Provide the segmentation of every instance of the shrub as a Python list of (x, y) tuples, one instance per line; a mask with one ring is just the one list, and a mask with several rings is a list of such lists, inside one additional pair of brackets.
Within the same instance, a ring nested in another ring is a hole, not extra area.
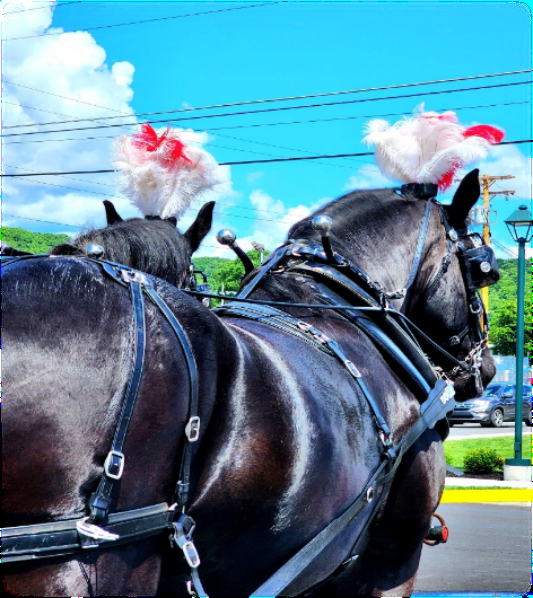
[(468, 473), (481, 474), (490, 473), (496, 470), (501, 470), (504, 464), (504, 460), (495, 450), (486, 448), (482, 448), (470, 451), (465, 455), (464, 462), (464, 470)]

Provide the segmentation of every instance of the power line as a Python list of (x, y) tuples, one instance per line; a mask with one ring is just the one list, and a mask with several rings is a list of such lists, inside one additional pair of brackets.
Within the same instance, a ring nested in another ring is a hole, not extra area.
[[(191, 17), (224, 12), (262, 7), (275, 4), (280, 4), (282, 0), (271, 1), (249, 6), (241, 6), (229, 8), (178, 15), (166, 17), (162, 17), (132, 22), (89, 27), (84, 28), (83, 31), (99, 30), (117, 27), (129, 26), (168, 20)], [(62, 31), (61, 32), (47, 33), (35, 35), (3, 39), (4, 42), (14, 41), (41, 37), (61, 35), (62, 33), (71, 33)]]
[[(30, 183), (40, 185), (52, 186), (80, 192), (81, 193), (89, 193), (104, 196), (109, 198), (110, 194), (75, 188), (69, 186), (38, 181), (35, 182), (27, 180), (23, 178), (20, 182)], [(233, 206), (237, 209), (264, 213), (285, 215), (285, 212), (282, 212), (274, 210), (264, 210), (253, 207), (253, 208), (245, 206)], [(220, 212), (216, 211), (215, 214), (228, 215), (239, 217), (239, 215), (232, 212)], [(217, 203), (222, 205), (226, 202), (217, 199)], [(193, 199), (193, 201), (203, 201), (200, 199)]]
[[(203, 110), (224, 108), (267, 103), (298, 100), (370, 92), (382, 91), (430, 85), (488, 78), (521, 74), (532, 72), (532, 69), (497, 73), (456, 78), (436, 80), (386, 86), (329, 92), (322, 93), (253, 100), (221, 104), (210, 105), (199, 107), (193, 107), (162, 111), (140, 113), (129, 115), (133, 117), (154, 116), (158, 115), (182, 113)], [(119, 118), (119, 116), (102, 116), (104, 117), (87, 118), (83, 118), (61, 121), (52, 121), (33, 124), (43, 126), (59, 124), (65, 124), (73, 122), (88, 122), (96, 120), (105, 120)], [(2, 127), (6, 130), (29, 125), (14, 125)], [(12, 83), (8, 82), (13, 85), (17, 85)]]
[[(305, 161), (309, 160), (328, 159), (335, 159), (353, 157), (373, 156), (374, 152), (360, 152), (358, 153), (349, 153), (330, 155), (302, 156), (279, 158), (273, 158), (261, 160), (238, 161), (224, 162), (220, 162), (219, 165), (224, 166), (255, 164), (281, 162)], [(17, 177), (40, 176), (61, 176), (75, 174), (106, 174), (116, 172), (112, 169), (100, 169), (102, 170), (84, 171), (50, 172), (19, 174), (14, 173), (4, 174), (0, 174), (0, 177)], [(514, 145), (528, 143), (533, 143), (533, 139), (502, 142), (494, 145)]]
[[(224, 130), (244, 129), (277, 126), (304, 124), (312, 124), (328, 122), (356, 120), (369, 118), (382, 118), (394, 116), (402, 116), (411, 115), (412, 111), (407, 112), (349, 116), (295, 121), (289, 121), (269, 123), (263, 123), (217, 127), (206, 128), (196, 132), (210, 132)], [(115, 139), (116, 135), (111, 135), (103, 136), (54, 139), (49, 139), (14, 141), (4, 141), (3, 145), (21, 144), (30, 143), (47, 143), (71, 141), (84, 141), (106, 139)], [(442, 111), (451, 110), (455, 111), (499, 107), (503, 107), (519, 105), (530, 104), (529, 100), (521, 102), (513, 102), (470, 106), (437, 108), (435, 111)], [(29, 105), (28, 108), (34, 108)]]
[[(529, 85), (533, 81), (522, 81), (518, 82), (475, 87), (409, 94), (352, 100), (348, 100), (296, 106), (286, 106), (256, 110), (217, 114), (211, 114), (174, 119), (142, 121), (131, 125), (136, 126), (140, 124), (153, 124), (163, 122), (171, 122), (176, 121), (181, 122), (204, 119), (237, 116), (293, 110), (326, 107), (379, 101), (438, 95), (453, 93), (476, 91), (522, 85)], [(128, 125), (120, 124), (103, 125), (46, 131), (37, 131), (22, 133), (11, 133), (3, 136), (8, 137), (27, 135), (44, 134), (63, 132), (93, 130), (97, 129), (123, 127)]]
[(3, 216), (5, 216), (18, 219), (26, 220), (38, 222), (63, 226), (74, 228), (81, 228), (81, 225), (76, 225), (64, 223), (49, 221), (32, 218), (20, 216), (15, 215), (7, 213), (3, 213)]
[(54, 9), (65, 6), (73, 4), (81, 4), (81, 0), (76, 1), (66, 2), (50, 2), (47, 6), (43, 6), (18, 10), (14, 11), (7, 11), (3, 12), (3, 16), (9, 16), (15, 14), (32, 11), (38, 10), (42, 10), (44, 9), (53, 7)]
[[(81, 193), (89, 193), (109, 197), (109, 193), (98, 192), (77, 188), (73, 188), (69, 186), (44, 182), (45, 181), (38, 181), (34, 182), (22, 178), (21, 181), (26, 183), (30, 183), (40, 185), (52, 186), (66, 189), (80, 192)], [(246, 206), (233, 206), (237, 209), (264, 213), (285, 215), (285, 212), (282, 212), (274, 210), (263, 210), (255, 207), (251, 208)], [(232, 212), (214, 212), (218, 214), (224, 214), (239, 217), (239, 215)], [(65, 177), (63, 178), (68, 178), (94, 184), (92, 181), (87, 181), (83, 179), (79, 179), (72, 177)], [(194, 198), (192, 202), (202, 201), (202, 198)], [(219, 199), (216, 202), (221, 205), (226, 203)], [(115, 185), (101, 184), (115, 188)], [(27, 170), (21, 167), (13, 167), (18, 169)], [(11, 167), (13, 166), (7, 165), (5, 165)]]
[(508, 248), (503, 244), (497, 241), (493, 238), (491, 238), (490, 242), (498, 247), (512, 257), (512, 258), (517, 259), (517, 255), (514, 253)]
[[(111, 184), (105, 183), (95, 183), (94, 181), (90, 181), (85, 179), (80, 179), (76, 177), (72, 177), (64, 175), (63, 174), (64, 177), (69, 179), (87, 183), (89, 184), (96, 185), (112, 187), (116, 186)], [(10, 165), (8, 164), (4, 164), (4, 166), (10, 168), (14, 168), (18, 170), (24, 170), (29, 172), (29, 169), (23, 167)]]

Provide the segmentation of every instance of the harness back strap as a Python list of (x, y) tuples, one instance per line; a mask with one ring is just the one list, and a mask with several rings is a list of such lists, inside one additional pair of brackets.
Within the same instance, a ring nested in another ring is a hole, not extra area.
[(99, 524), (105, 522), (111, 505), (112, 494), (117, 482), (121, 479), (124, 468), (125, 458), (123, 451), (124, 443), (138, 394), (142, 375), (145, 350), (146, 330), (144, 301), (141, 283), (130, 281), (130, 288), (132, 303), (135, 335), (134, 348), (134, 363), (131, 373), (121, 412), (110, 451), (104, 465), (104, 474), (95, 493), (91, 497), (89, 504), (91, 515), (90, 522)]
[(339, 517), (335, 519), (306, 545), (260, 587), (251, 594), (252, 597), (277, 596), (282, 596), (287, 588), (318, 556), (357, 516), (381, 488), (380, 497), (381, 501), (377, 499), (371, 518), (377, 514), (379, 504), (387, 494), (387, 486), (391, 484), (402, 458), (407, 451), (426, 430), (434, 428), (435, 424), (454, 408), (455, 403), (454, 398), (453, 387), (443, 380), (439, 380), (422, 406), (420, 417), (399, 442), (393, 447), (386, 450), (384, 454), (384, 459), (376, 471), (370, 478), (362, 491), (353, 503)]

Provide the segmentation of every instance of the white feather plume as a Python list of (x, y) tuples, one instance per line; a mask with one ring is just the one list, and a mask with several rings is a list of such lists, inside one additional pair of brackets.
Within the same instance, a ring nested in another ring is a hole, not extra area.
[(375, 146), (375, 159), (382, 173), (389, 178), (407, 183), (436, 183), (443, 189), (449, 186), (455, 171), (459, 168), (486, 157), (491, 143), (498, 143), (504, 136), (503, 131), (490, 126), (481, 125), (467, 128), (459, 124), (456, 114), (450, 111), (439, 114), (435, 112), (425, 112), (422, 104), (415, 112), (414, 116), (403, 119), (392, 125), (381, 119), (371, 120), (365, 127), (366, 135), (363, 140), (368, 146)]
[(158, 135), (150, 125), (143, 125), (141, 132), (130, 136), (123, 136), (117, 139), (112, 162), (116, 170), (121, 173), (122, 190), (136, 207), (145, 215), (180, 218), (190, 205), (194, 197), (217, 184), (221, 178), (220, 167), (214, 158), (205, 150), (186, 143), (187, 131), (169, 128), (164, 132)]

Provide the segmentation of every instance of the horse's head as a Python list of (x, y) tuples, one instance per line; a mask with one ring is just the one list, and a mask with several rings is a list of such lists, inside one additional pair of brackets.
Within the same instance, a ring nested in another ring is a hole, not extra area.
[(440, 345), (465, 365), (440, 364), (454, 382), (457, 400), (462, 401), (479, 395), (496, 373), (495, 365), (487, 345), (488, 327), (487, 316), (479, 293), (480, 289), (496, 282), (499, 277), (497, 263), (491, 248), (486, 245), (480, 235), (470, 233), (468, 229), (468, 213), (480, 197), (479, 170), (474, 170), (464, 177), (449, 207), (436, 204), (438, 208), (433, 216), (435, 225), (428, 244), (428, 254), (423, 266), (415, 297), (406, 310), (409, 316)]
[(122, 219), (110, 201), (104, 201), (107, 219), (107, 226), (80, 234), (69, 243), (56, 246), (51, 251), (51, 255), (84, 255), (86, 247), (92, 244), (101, 245), (104, 249), (104, 258), (114, 262), (120, 263), (156, 276), (178, 287), (184, 286), (188, 276), (191, 257), (211, 228), (214, 202), (209, 202), (202, 206), (196, 219), (183, 235), (176, 229), (176, 218), (161, 219), (157, 217)]

